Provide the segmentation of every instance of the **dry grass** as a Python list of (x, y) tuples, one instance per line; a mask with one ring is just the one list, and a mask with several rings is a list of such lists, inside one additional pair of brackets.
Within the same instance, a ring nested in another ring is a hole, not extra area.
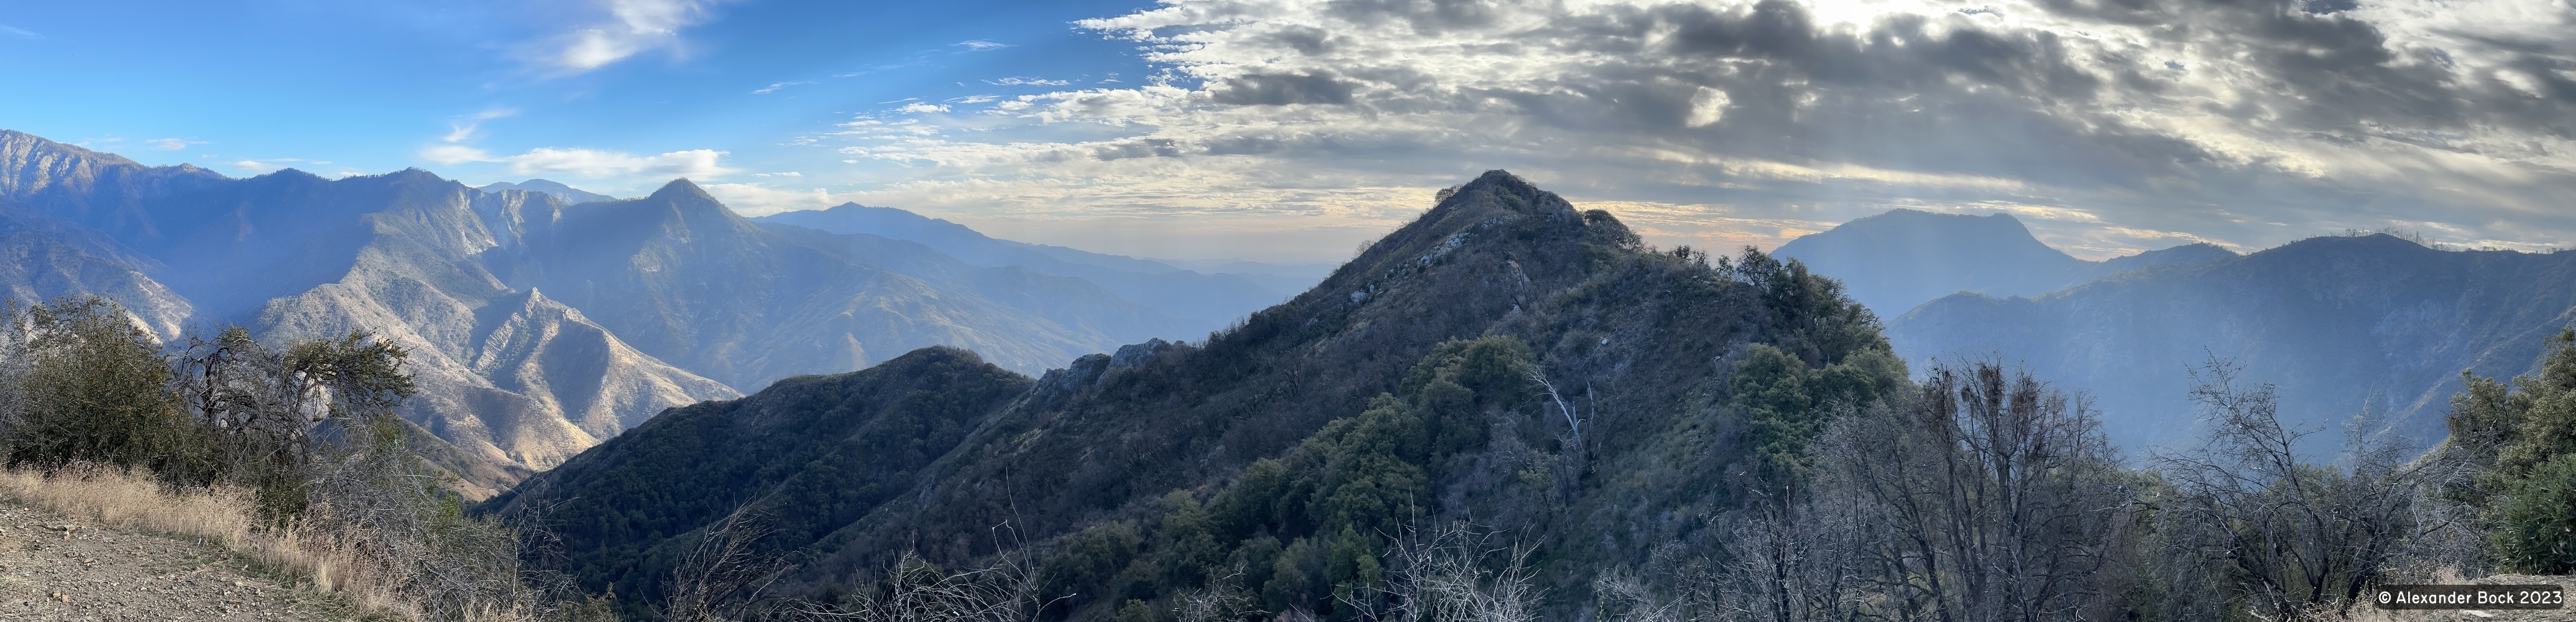
[(409, 620), (422, 619), (418, 609), (403, 600), (382, 571), (373, 570), (344, 538), (297, 526), (266, 527), (256, 517), (255, 502), (248, 491), (226, 487), (181, 492), (170, 490), (147, 475), (106, 468), (76, 466), (51, 473), (25, 469), (0, 470), (0, 494), (22, 504), (80, 520), (180, 536), (206, 539), (249, 557), (269, 571), (308, 583), (321, 592), (339, 595), (369, 615)]

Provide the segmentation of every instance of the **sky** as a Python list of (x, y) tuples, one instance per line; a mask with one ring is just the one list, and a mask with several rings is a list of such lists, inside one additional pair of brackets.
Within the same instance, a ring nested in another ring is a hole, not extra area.
[(1428, 209), (1436, 192), (1490, 169), (1508, 169), (1585, 207), (1608, 208), (1658, 245), (1765, 246), (1893, 208), (2017, 216), (2045, 241), (2090, 260), (2200, 241), (2250, 251), (2344, 230), (2393, 229), (2460, 246), (2539, 251), (2576, 246), (2576, 0), (1501, 0), (1275, 0), (828, 2), (679, 0), (100, 2), (0, 2), (0, 126), (162, 165), (187, 162), (239, 177), (292, 168), (333, 176), (421, 168), (471, 184), (541, 178), (626, 197), (687, 176), (746, 216), (856, 201), (956, 220), (999, 237), (1148, 257), (1330, 262)]

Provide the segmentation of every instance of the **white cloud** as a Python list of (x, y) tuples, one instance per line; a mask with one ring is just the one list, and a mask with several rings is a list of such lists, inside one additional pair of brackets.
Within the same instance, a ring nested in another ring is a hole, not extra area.
[(192, 141), (180, 138), (160, 138), (143, 141), (153, 150), (174, 151), (183, 150), (191, 145), (208, 144), (204, 141)]
[(804, 176), (800, 172), (792, 171), (784, 172), (772, 172), (756, 173), (753, 175), (761, 177), (800, 177)]
[(646, 51), (676, 46), (682, 43), (680, 30), (712, 19), (713, 7), (723, 0), (598, 0), (600, 9), (606, 13), (605, 19), (581, 26), (556, 39), (547, 60), (549, 64), (561, 70), (577, 73), (602, 67)]
[(899, 112), (910, 113), (932, 113), (937, 112), (942, 113), (950, 111), (949, 106), (915, 102), (895, 109)]
[(1691, 108), (1685, 126), (1695, 128), (1704, 127), (1717, 123), (1723, 119), (1724, 110), (1730, 103), (1729, 97), (1724, 91), (1700, 85), (1690, 101)]
[(45, 40), (46, 37), (34, 32), (20, 28), (4, 25), (0, 25), (0, 33), (32, 40)]
[(508, 117), (516, 114), (516, 110), (505, 108), (495, 108), (484, 110), (462, 119), (450, 121), (451, 132), (441, 137), (442, 142), (455, 143), (471, 139), (477, 131), (481, 122), (488, 120)]
[(954, 46), (965, 47), (971, 52), (977, 52), (1012, 47), (1011, 45), (982, 40), (969, 40), (953, 44)]
[(1034, 86), (1062, 86), (1071, 85), (1071, 80), (1049, 79), (1013, 76), (992, 80), (983, 80), (988, 84), (1007, 86), (1029, 85)]
[(791, 86), (819, 84), (815, 81), (783, 81), (781, 82), (774, 82), (765, 87), (751, 91), (752, 94), (765, 94), (775, 92)]
[(454, 164), (470, 162), (490, 162), (499, 161), (481, 149), (461, 145), (443, 144), (424, 148), (419, 155), (424, 159), (441, 164)]
[[(917, 180), (885, 186), (886, 202), (992, 213), (1199, 214), (1207, 211), (1387, 223), (1325, 206), (1367, 206), (1366, 214), (1402, 213), (1388, 188), (1442, 188), (1489, 168), (1508, 168), (1552, 189), (1661, 215), (1653, 227), (1679, 240), (1753, 222), (1777, 235), (1899, 207), (2051, 206), (2024, 215), (2064, 219), (2062, 238), (2099, 254), (2189, 238), (2256, 248), (2345, 226), (2366, 229), (2397, 221), (2446, 223), (2458, 230), (2419, 226), (2464, 240), (2547, 242), (2576, 238), (2576, 146), (2563, 132), (2576, 98), (2533, 95), (2576, 92), (2576, 61), (2561, 0), (2382, 0), (2334, 14), (2306, 14), (2295, 0), (2217, 6), (2165, 0), (2112, 3), (2006, 0), (1969, 14), (1948, 1), (1647, 0), (1320, 3), (1298, 0), (1167, 0), (1140, 12), (1078, 25), (1138, 42), (1160, 71), (1140, 86), (1106, 85), (999, 99), (977, 116), (919, 118), (913, 127), (862, 119), (816, 139), (853, 159), (905, 166)], [(1064, 86), (1064, 81), (1011, 76), (989, 84)]]
[(277, 165), (253, 160), (242, 160), (230, 163), (232, 167), (253, 173), (263, 173), (281, 168)]
[(424, 159), (441, 164), (456, 164), (474, 162), (507, 164), (514, 175), (569, 174), (592, 178), (609, 178), (630, 176), (712, 178), (740, 171), (722, 166), (719, 160), (729, 152), (705, 149), (670, 152), (652, 156), (637, 156), (620, 152), (578, 148), (539, 147), (518, 155), (496, 156), (480, 149), (458, 145), (435, 145), (423, 149), (418, 155)]

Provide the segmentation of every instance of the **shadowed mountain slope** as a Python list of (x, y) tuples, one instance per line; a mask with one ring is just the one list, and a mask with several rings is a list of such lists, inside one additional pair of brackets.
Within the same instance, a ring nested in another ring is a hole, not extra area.
[[(1163, 571), (1081, 561), (1094, 534), (1143, 548), (1116, 555), (1163, 555), (1178, 508), (1251, 507), (1205, 524), (1214, 568), (1233, 555), (1316, 555), (1313, 573), (1325, 573), (1321, 550), (1400, 524), (1347, 523), (1359, 494), (1384, 518), (1468, 519), (1538, 537), (1547, 589), (1582, 595), (1599, 569), (1642, 560), (1659, 543), (1712, 537), (1674, 518), (1735, 504), (1746, 441), (1726, 382), (1751, 343), (1802, 367), (1876, 387), (1904, 377), (1867, 311), (1841, 297), (1834, 283), (1753, 253), (1740, 264), (1651, 250), (1607, 212), (1586, 212), (1499, 170), (1463, 186), (1413, 223), (1385, 237), (1316, 288), (1196, 343), (1147, 342), (1072, 361), (985, 413), (956, 446), (913, 474), (848, 480), (847, 489), (899, 491), (868, 507), (823, 518), (795, 509), (805, 494), (788, 485), (697, 487), (651, 485), (645, 458), (611, 453), (609, 446), (684, 446), (708, 456), (754, 455), (787, 440), (728, 433), (700, 445), (658, 420), (540, 479), (496, 508), (538, 508), (571, 502), (616, 509), (680, 503), (697, 509), (689, 522), (585, 512), (554, 529), (581, 562), (569, 570), (590, 589), (614, 588), (634, 614), (658, 594), (674, 548), (690, 545), (732, 503), (774, 516), (778, 534), (758, 546), (800, 564), (784, 589), (811, 594), (864, 578), (908, 549), (954, 568), (994, 553), (1001, 532), (1028, 539), (1046, 559), (1049, 597), (1071, 594), (1051, 615), (1104, 620), (1125, 598), (1152, 599), (1211, 579), (1186, 573), (1130, 582), (1118, 573)], [(1332, 586), (1291, 577), (1275, 593), (1285, 607), (1329, 610)], [(761, 467), (791, 474), (827, 466), (782, 455)], [(1549, 378), (1569, 406), (1558, 410), (1523, 370)], [(1330, 456), (1390, 450), (1358, 463)], [(672, 412), (727, 411), (748, 406), (706, 405)], [(896, 396), (852, 394), (838, 400), (880, 402)], [(1261, 557), (1258, 585), (1270, 579), (1271, 557)], [(786, 399), (763, 392), (730, 405)], [(1263, 479), (1283, 459), (1289, 479)]]
[(1885, 317), (1900, 315), (1926, 301), (1963, 291), (2002, 297), (2035, 295), (2066, 288), (2116, 272), (2158, 265), (2219, 261), (2235, 257), (2235, 253), (2209, 244), (2193, 244), (2097, 262), (2078, 259), (2038, 241), (2016, 218), (2000, 213), (1982, 217), (1897, 209), (1792, 240), (1775, 251), (1779, 257), (1799, 259), (1818, 273), (1842, 279), (1850, 296)]
[[(937, 346), (918, 350), (859, 372), (787, 378), (748, 398), (673, 408), (631, 432), (605, 442), (498, 501), (520, 498), (547, 499), (543, 515), (553, 529), (569, 536), (564, 542), (566, 561), (580, 574), (605, 576), (614, 583), (651, 585), (661, 577), (620, 572), (635, 567), (667, 568), (694, 543), (679, 537), (719, 520), (752, 495), (770, 500), (765, 518), (784, 529), (775, 538), (810, 543), (882, 504), (1006, 403), (1027, 393), (1030, 379), (985, 363), (971, 352)], [(565, 485), (581, 487), (577, 494), (555, 494)]]
[(2214, 356), (2242, 365), (2249, 379), (2278, 384), (2284, 422), (2319, 431), (2302, 450), (2317, 456), (2332, 455), (2343, 421), (2367, 408), (2385, 414), (2387, 426), (2425, 445), (2442, 437), (2447, 398), (2461, 389), (2461, 370), (2505, 378), (2534, 368), (2543, 339), (2576, 319), (2576, 253), (2531, 254), (2506, 251), (2438, 251), (2389, 235), (2314, 238), (2218, 263), (2179, 265), (2118, 275), (2043, 297), (2005, 299), (1963, 293), (1933, 301), (1890, 323), (1889, 337), (1908, 358), (1997, 356), (2050, 372), (2061, 385), (2093, 392), (2114, 441), (2133, 448), (2193, 439), (2192, 371)]

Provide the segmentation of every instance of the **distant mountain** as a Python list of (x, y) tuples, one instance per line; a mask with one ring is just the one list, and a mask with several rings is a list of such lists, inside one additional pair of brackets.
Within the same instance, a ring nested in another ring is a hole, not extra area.
[(1148, 260), (1202, 273), (1230, 275), (1240, 277), (1275, 291), (1298, 292), (1310, 287), (1328, 277), (1341, 264), (1330, 262), (1298, 262), (1282, 263), (1262, 262), (1234, 259), (1212, 260), (1199, 260), (1156, 258), (1147, 258)]
[(2119, 271), (2157, 265), (2214, 261), (2235, 257), (2235, 253), (2209, 244), (2194, 244), (2101, 262), (2077, 259), (2038, 241), (2016, 218), (2000, 213), (1981, 217), (1900, 209), (1846, 223), (1826, 231), (1802, 236), (1778, 248), (1777, 256), (1798, 259), (1815, 271), (1843, 280), (1851, 296), (1883, 317), (1895, 317), (1926, 301), (1963, 291), (2006, 297), (2035, 295), (2063, 289)]
[(196, 190), (230, 181), (222, 175), (189, 165), (148, 168), (123, 157), (55, 142), (13, 130), (0, 130), (0, 197), (12, 198), (45, 214), (97, 230), (123, 243), (157, 240), (167, 233), (163, 224), (141, 211), (141, 202), (148, 198)]
[[(647, 619), (675, 559), (732, 509), (748, 506), (773, 533), (754, 546), (796, 564), (774, 593), (806, 596), (872, 576), (909, 549), (949, 569), (972, 567), (999, 547), (1025, 541), (1037, 553), (1052, 619), (1107, 620), (1133, 600), (1166, 604), (1232, 566), (1260, 609), (1341, 616), (1332, 586), (1403, 525), (1474, 519), (1537, 547), (1539, 582), (1550, 594), (1583, 595), (1607, 569), (1629, 567), (1671, 543), (1708, 543), (1717, 535), (1694, 517), (1727, 511), (1745, 498), (1745, 422), (1727, 388), (1738, 361), (1759, 344), (1801, 374), (1817, 374), (1818, 401), (1899, 381), (1905, 374), (1865, 314), (1820, 277), (1798, 275), (1756, 254), (1723, 273), (1696, 257), (1652, 250), (1608, 212), (1587, 211), (1497, 170), (1468, 184), (1313, 288), (1197, 343), (1144, 342), (1076, 360), (1031, 382), (949, 349), (920, 350), (860, 373), (785, 379), (745, 399), (678, 408), (484, 506), (489, 509), (554, 508), (569, 573), (588, 590), (615, 592), (627, 612)], [(1565, 391), (1563, 411), (1524, 374), (1534, 371)], [(1576, 619), (1581, 612), (1560, 607), (1538, 619)]]
[[(1044, 274), (1080, 278), (1163, 314), (1219, 325), (1277, 302), (1314, 281), (1298, 283), (1296, 279), (1259, 279), (1229, 274), (1204, 274), (1149, 260), (1087, 252), (1064, 247), (1023, 243), (991, 238), (962, 225), (893, 208), (870, 207), (851, 203), (824, 210), (787, 212), (754, 219), (761, 222), (783, 224), (843, 234), (867, 234), (918, 243), (970, 265), (988, 267), (1018, 267)], [(1261, 280), (1278, 285), (1296, 284), (1285, 289), (1262, 285)], [(1160, 335), (1175, 338), (1191, 338), (1195, 335)]]
[(577, 204), (618, 200), (612, 196), (580, 190), (557, 182), (543, 179), (531, 179), (521, 182), (499, 182), (478, 187), (482, 192), (493, 193), (508, 190), (515, 190), (542, 193), (553, 197), (567, 204)]
[(2321, 430), (2303, 450), (2330, 457), (2346, 419), (2368, 408), (2386, 415), (2388, 428), (2426, 444), (2441, 438), (2448, 397), (2461, 389), (2461, 370), (2504, 378), (2533, 369), (2544, 338), (2576, 319), (2576, 253), (2531, 254), (2502, 251), (2437, 251), (2389, 235), (2313, 238), (2230, 260), (2182, 263), (2119, 275), (2032, 299), (1960, 294), (1929, 302), (1889, 323), (1888, 333), (1897, 350), (1910, 358), (1999, 356), (2004, 362), (2024, 362), (2066, 388), (2092, 392), (2114, 440), (2132, 448), (2180, 442), (2196, 434), (2190, 373), (2214, 355), (2244, 365), (2247, 380), (2277, 383), (2285, 422)]
[(249, 325), (268, 341), (321, 337), (363, 328), (410, 350), (409, 364), (424, 389), (403, 414), (443, 444), (423, 451), (485, 492), (497, 491), (674, 406), (741, 396), (735, 386), (756, 387), (792, 375), (851, 371), (916, 348), (940, 345), (975, 349), (986, 359), (1028, 372), (1135, 340), (1202, 335), (1221, 322), (1164, 315), (1083, 280), (1020, 268), (972, 266), (911, 242), (808, 231), (776, 232), (742, 219), (685, 180), (641, 199), (615, 200), (541, 180), (473, 188), (419, 170), (330, 180), (292, 169), (238, 181), (189, 166), (155, 167), (19, 133), (0, 131), (0, 258), (0, 297), (47, 298), (69, 293), (96, 293), (120, 300), (166, 339), (185, 326)]
[[(199, 314), (209, 321), (254, 326), (269, 340), (321, 338), (366, 329), (410, 350), (409, 365), (424, 390), (407, 405), (406, 417), (467, 453), (499, 463), (545, 469), (669, 406), (741, 395), (730, 387), (641, 353), (609, 331), (532, 287), (506, 281), (516, 267), (478, 215), (477, 202), (496, 203), (508, 197), (486, 195), (420, 170), (328, 180), (289, 170), (157, 202), (176, 210), (210, 202), (235, 201), (264, 208), (241, 215), (243, 244), (228, 244), (213, 234), (193, 235), (164, 251), (169, 262), (194, 261), (209, 266), (170, 273), (192, 300), (220, 301), (224, 306)], [(507, 193), (552, 202), (542, 194)]]
[(1070, 329), (1118, 336), (1123, 340), (1158, 337), (1185, 338), (1200, 336), (1219, 327), (1218, 322), (1172, 317), (1122, 298), (1088, 279), (1042, 273), (1018, 266), (982, 267), (967, 264), (919, 243), (865, 234), (837, 234), (783, 224), (761, 223), (763, 229), (852, 262), (882, 268), (954, 290), (970, 292), (985, 299), (1035, 315)]
[[(1005, 366), (1031, 371), (1127, 341), (1159, 335), (1169, 320), (1123, 301), (1067, 299), (1064, 305), (1098, 311), (1069, 325), (1045, 318), (1059, 301), (1000, 302), (976, 293), (993, 287), (944, 279), (935, 283), (863, 261), (866, 257), (815, 239), (812, 246), (740, 218), (688, 180), (679, 180), (644, 198), (569, 206), (539, 218), (524, 212), (506, 227), (516, 231), (518, 263), (508, 280), (539, 288), (577, 308), (649, 354), (734, 386), (758, 387), (791, 375), (857, 369), (913, 349), (937, 344), (972, 349)], [(989, 275), (946, 275), (971, 280)]]
[(18, 207), (12, 201), (0, 200), (0, 298), (24, 305), (50, 301), (61, 296), (93, 294), (119, 302), (163, 341), (178, 337), (193, 308), (187, 300), (147, 275), (161, 266), (149, 258), (129, 253), (93, 231)]

